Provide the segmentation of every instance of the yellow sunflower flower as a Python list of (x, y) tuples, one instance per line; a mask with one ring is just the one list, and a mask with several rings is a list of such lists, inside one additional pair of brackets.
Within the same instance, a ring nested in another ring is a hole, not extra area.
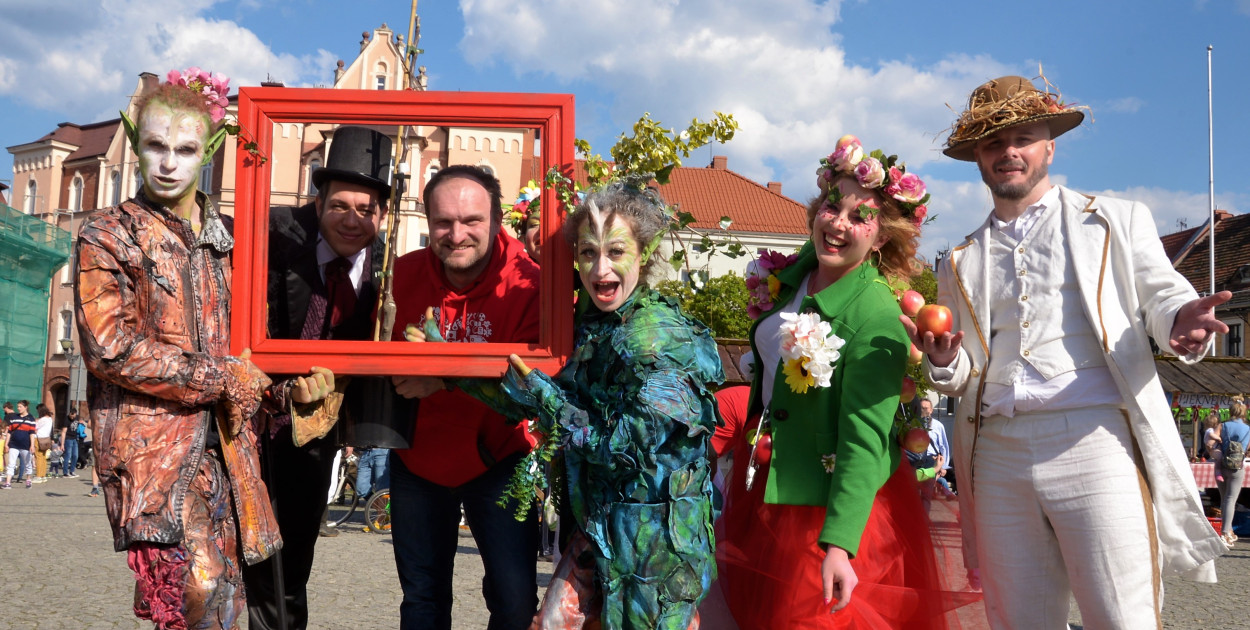
[(805, 368), (806, 359), (801, 357), (799, 358), (786, 361), (783, 366), (783, 373), (785, 377), (786, 384), (796, 393), (802, 394), (806, 392), (808, 388), (814, 385), (815, 381), (813, 377)]
[(768, 289), (770, 297), (770, 301), (774, 300), (778, 297), (780, 289), (780, 282), (776, 275), (777, 274), (770, 274), (767, 279)]

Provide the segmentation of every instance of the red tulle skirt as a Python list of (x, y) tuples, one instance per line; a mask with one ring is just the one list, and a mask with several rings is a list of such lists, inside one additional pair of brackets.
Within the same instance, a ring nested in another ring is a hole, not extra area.
[(823, 507), (764, 504), (767, 466), (758, 471), (752, 491), (745, 491), (745, 464), (750, 452), (744, 440), (735, 451), (735, 465), (718, 534), (719, 579), (730, 611), (742, 630), (813, 629), (935, 629), (986, 627), (982, 605), (966, 606), (981, 601), (980, 593), (969, 590), (963, 565), (957, 509), (954, 502), (939, 500), (927, 504), (935, 520), (930, 522), (914, 472), (905, 459), (877, 494), (856, 556), (850, 561), (859, 579), (847, 607), (831, 615), (822, 595), (821, 566), (825, 555), (817, 541), (827, 513)]

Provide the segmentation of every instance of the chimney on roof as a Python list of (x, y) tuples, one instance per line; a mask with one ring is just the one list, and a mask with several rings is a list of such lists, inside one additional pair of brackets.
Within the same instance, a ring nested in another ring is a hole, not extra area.
[(267, 76), (265, 81), (261, 82), (261, 87), (285, 87), (283, 82), (279, 81), (274, 81), (271, 76)]
[(769, 191), (778, 195), (782, 195), (782, 183), (775, 181), (768, 181), (767, 184), (767, 188)]
[(142, 86), (142, 92), (145, 93), (158, 87), (160, 79), (156, 74), (149, 72), (142, 72), (140, 75)]
[(727, 170), (727, 156), (713, 156), (711, 168), (717, 170)]
[(1222, 221), (1233, 216), (1232, 212), (1225, 210), (1217, 209), (1214, 211), (1215, 215), (1215, 219), (1217, 223)]

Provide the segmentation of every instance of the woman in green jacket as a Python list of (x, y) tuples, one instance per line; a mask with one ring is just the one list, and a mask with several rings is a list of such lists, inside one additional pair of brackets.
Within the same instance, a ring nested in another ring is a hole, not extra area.
[[(759, 317), (750, 330), (755, 367), (748, 424), (736, 440), (734, 472), (725, 514), (725, 532), (720, 551), (722, 587), (741, 629), (929, 627), (941, 623), (942, 613), (915, 596), (915, 586), (936, 584), (936, 571), (914, 475), (902, 459), (894, 423), (910, 346), (900, 320), (896, 293), (922, 268), (915, 254), (928, 196), (920, 179), (879, 152), (866, 156), (858, 140), (848, 135), (822, 164), (818, 177), (821, 193), (807, 208), (811, 237), (795, 258), (769, 253), (759, 262), (762, 273), (751, 284)], [(910, 522), (917, 531), (909, 532), (897, 524)]]

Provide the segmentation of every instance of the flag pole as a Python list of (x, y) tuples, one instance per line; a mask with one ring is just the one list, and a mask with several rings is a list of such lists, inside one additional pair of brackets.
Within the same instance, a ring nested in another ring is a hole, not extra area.
[(1207, 50), (1208, 76), (1208, 107), (1209, 159), (1209, 269), (1210, 294), (1212, 295), (1216, 292), (1215, 275), (1215, 211), (1214, 188), (1213, 120), (1212, 91), (1212, 52), (1213, 46), (1208, 45)]

